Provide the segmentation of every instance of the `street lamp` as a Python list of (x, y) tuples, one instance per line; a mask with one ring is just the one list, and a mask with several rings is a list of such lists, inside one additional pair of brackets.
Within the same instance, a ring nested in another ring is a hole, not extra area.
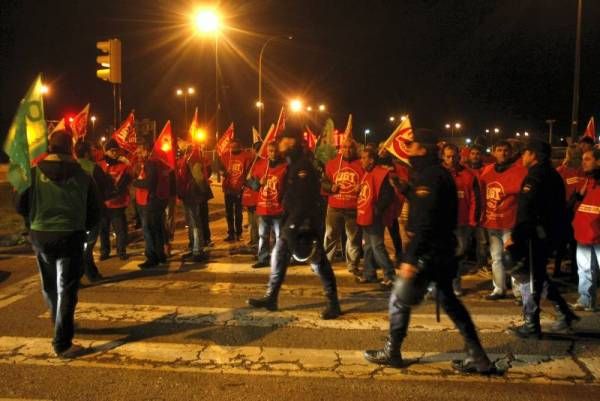
[(318, 108), (320, 112), (325, 112), (326, 110), (326, 105), (324, 104), (320, 104)]
[(299, 99), (293, 99), (292, 101), (291, 99), (289, 106), (290, 106), (290, 110), (294, 113), (299, 113), (303, 108), (303, 104), (301, 100)]
[(522, 136), (521, 135), (520, 132), (516, 132), (515, 136), (518, 137)]
[(367, 134), (368, 136), (371, 132), (371, 130), (369, 129), (365, 129), (364, 132), (364, 144), (366, 147), (367, 141)]
[(276, 39), (287, 38), (288, 40), (292, 40), (294, 36), (279, 35), (275, 35), (268, 38), (265, 42), (261, 48), (259, 55), (258, 66), (258, 103), (262, 104), (258, 109), (258, 127), (259, 135), (262, 135), (262, 115), (264, 108), (264, 104), (262, 96), (262, 61), (264, 52), (268, 44)]
[(389, 121), (393, 123), (395, 121), (395, 117), (394, 116), (390, 116), (389, 119)]
[(184, 101), (184, 130), (188, 123), (188, 119), (187, 106), (188, 96), (191, 96), (195, 94), (195, 90), (193, 87), (189, 87), (185, 90), (178, 88), (176, 91), (176, 95), (179, 97), (183, 97)]
[(193, 21), (196, 32), (203, 35), (214, 35), (215, 43), (215, 124), (216, 129), (215, 132), (216, 139), (218, 139), (219, 131), (219, 116), (221, 105), (220, 106), (219, 85), (219, 75), (218, 52), (218, 41), (219, 33), (222, 27), (221, 21), (221, 17), (216, 9), (204, 9), (196, 12), (193, 18)]
[(456, 123), (447, 123), (445, 124), (445, 128), (450, 130), (451, 134), (451, 136), (454, 136), (454, 131), (457, 130), (457, 131), (461, 129), (462, 128), (462, 124), (458, 122), (454, 122)]
[(46, 95), (49, 94), (49, 90), (50, 90), (48, 85), (44, 84), (42, 84), (41, 89), (41, 93), (42, 95)]
[(90, 118), (92, 125), (92, 135), (94, 135), (95, 131), (95, 123), (97, 119), (98, 118), (94, 115), (93, 114)]
[(524, 135), (525, 137), (529, 137), (529, 133), (526, 131), (525, 130)]
[(309, 112), (312, 112), (313, 110), (312, 106), (307, 106), (306, 110)]
[(495, 129), (494, 127), (494, 133), (496, 134), (500, 133), (500, 129), (496, 127)]

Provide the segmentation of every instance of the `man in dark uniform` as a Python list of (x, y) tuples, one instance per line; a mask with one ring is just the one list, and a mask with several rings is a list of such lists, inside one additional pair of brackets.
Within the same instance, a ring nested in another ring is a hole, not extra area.
[(580, 320), (571, 310), (552, 282), (548, 277), (546, 269), (550, 252), (562, 239), (568, 224), (565, 202), (565, 187), (561, 177), (551, 164), (551, 147), (548, 143), (532, 139), (525, 148), (522, 158), (524, 167), (528, 168), (528, 174), (523, 181), (518, 199), (517, 218), (510, 240), (504, 245), (514, 262), (520, 261), (521, 268), (516, 272), (520, 277), (523, 304), (524, 324), (512, 329), (513, 333), (522, 338), (541, 338), (540, 317), (540, 300), (544, 287), (547, 291), (547, 297), (554, 305), (557, 316), (557, 320), (553, 327), (553, 331), (569, 330), (573, 321)]
[(412, 306), (416, 305), (422, 301), (428, 284), (433, 281), (437, 288), (438, 300), (465, 340), (467, 356), (465, 360), (453, 361), (453, 367), (460, 372), (488, 374), (493, 373), (495, 369), (482, 347), (472, 320), (467, 310), (453, 292), (452, 281), (456, 274), (458, 266), (455, 256), (456, 240), (454, 233), (457, 223), (457, 195), (454, 180), (448, 171), (441, 166), (437, 153), (435, 137), (431, 132), (423, 130), (415, 132), (413, 142), (407, 145), (412, 168), (410, 181), (406, 192), (410, 205), (407, 229), (412, 237), (400, 268), (400, 277), (396, 280), (389, 303), (390, 333), (383, 349), (365, 351), (364, 356), (369, 362), (399, 367), (404, 366), (400, 350), (402, 342), (407, 334)]
[[(279, 143), (279, 152), (286, 157), (288, 168), (284, 181), (283, 196), (282, 201), (284, 212), (282, 219), (282, 230), (272, 252), (271, 261), (271, 272), (267, 291), (264, 297), (256, 299), (249, 299), (248, 304), (253, 307), (264, 308), (272, 311), (277, 310), (278, 293), (284, 280), (291, 255), (306, 254), (306, 258), (312, 268), (319, 276), (323, 284), (328, 305), (321, 315), (322, 319), (333, 319), (339, 316), (341, 312), (337, 294), (336, 280), (331, 265), (326, 256), (320, 238), (321, 227), (322, 223), (321, 212), (317, 206), (320, 201), (320, 176), (310, 160), (304, 152), (298, 135), (289, 132), (284, 134)], [(310, 244), (311, 252), (306, 253), (306, 244)]]

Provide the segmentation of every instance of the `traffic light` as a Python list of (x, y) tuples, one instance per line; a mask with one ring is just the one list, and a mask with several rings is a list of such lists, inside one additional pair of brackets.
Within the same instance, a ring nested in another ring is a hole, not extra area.
[(98, 78), (115, 84), (119, 84), (122, 82), (121, 63), (121, 43), (119, 39), (108, 39), (110, 40), (97, 42), (96, 46), (103, 54), (97, 57), (97, 63), (101, 65), (103, 68), (98, 69), (96, 74)]

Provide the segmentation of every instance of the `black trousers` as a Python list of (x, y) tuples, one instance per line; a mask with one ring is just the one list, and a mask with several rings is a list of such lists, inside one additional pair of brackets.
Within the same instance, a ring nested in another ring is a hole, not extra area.
[(203, 237), (206, 244), (208, 244), (211, 240), (211, 233), (209, 223), (209, 214), (208, 201), (207, 200), (199, 202), (200, 217), (202, 224)]
[(127, 225), (125, 212), (126, 208), (114, 208), (116, 209), (105, 208), (100, 225), (100, 241), (101, 253), (104, 255), (110, 255), (110, 228), (112, 227), (116, 234), (117, 244), (117, 253), (121, 256), (126, 255), (126, 248), (128, 240)]
[(240, 194), (232, 194), (226, 193), (225, 196), (226, 218), (228, 227), (228, 235), (232, 237), (235, 236), (241, 236), (242, 232), (242, 224), (243, 212)]
[[(452, 279), (456, 276), (457, 266), (456, 258), (449, 253), (447, 258), (440, 258), (437, 264), (430, 269), (435, 272), (435, 277), (431, 277), (437, 286), (437, 295), (441, 306), (452, 321), (462, 336), (467, 346), (473, 349), (481, 350), (481, 344), (473, 321), (469, 313), (462, 302), (458, 299), (454, 293), (452, 285)], [(411, 312), (411, 307), (401, 303), (393, 290), (389, 302), (390, 330), (390, 335), (395, 341), (400, 342), (406, 337), (409, 325)]]
[(166, 260), (166, 256), (164, 250), (164, 246), (166, 241), (167, 235), (164, 224), (165, 213), (165, 209), (167, 205), (167, 200), (157, 200), (152, 201), (146, 206), (141, 206), (142, 226), (145, 243), (145, 256), (149, 262), (158, 263)]

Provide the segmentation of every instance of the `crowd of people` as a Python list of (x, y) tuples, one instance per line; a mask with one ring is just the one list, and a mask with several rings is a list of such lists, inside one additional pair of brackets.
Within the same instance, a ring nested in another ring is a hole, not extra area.
[[(572, 311), (595, 311), (600, 259), (600, 150), (588, 136), (567, 148), (565, 159), (555, 169), (550, 145), (540, 141), (499, 140), (488, 152), (478, 144), (463, 148), (416, 131), (409, 160), (401, 161), (373, 143), (363, 147), (346, 137), (335, 157), (321, 164), (296, 132), (286, 132), (276, 141), (267, 144), (267, 159), (256, 157), (260, 142), (247, 151), (233, 138), (227, 151), (215, 160), (209, 159), (199, 144), (191, 143), (180, 149), (175, 170), (150, 156), (151, 143), (140, 143), (134, 156), (123, 151), (115, 140), (108, 141), (100, 158), (87, 141), (73, 143), (69, 132), (59, 131), (50, 135), (48, 154), (32, 168), (32, 186), (18, 197), (18, 210), (26, 219), (41, 274), (43, 291), (55, 323), (54, 349), (59, 356), (72, 354), (73, 322), (79, 282), (83, 274), (92, 282), (103, 279), (93, 257), (94, 245), (100, 239), (100, 261), (111, 256), (111, 231), (116, 235), (116, 255), (122, 260), (127, 260), (128, 228), (126, 212), (132, 199), (143, 232), (146, 260), (139, 264), (140, 269), (152, 269), (168, 262), (174, 233), (176, 199), (184, 206), (189, 250), (183, 257), (197, 263), (207, 262), (212, 244), (207, 202), (213, 198), (211, 175), (222, 176), (228, 243), (242, 240), (246, 210), (247, 244), (255, 252), (256, 260), (249, 268), (272, 267), (265, 297), (248, 299), (249, 306), (277, 310), (278, 296), (289, 263), (310, 263), (323, 282), (328, 305), (320, 317), (331, 320), (342, 314), (332, 262), (341, 255), (358, 284), (377, 283), (390, 292), (390, 336), (383, 350), (366, 351), (365, 357), (372, 362), (401, 366), (400, 346), (407, 330), (411, 307), (427, 296), (436, 298), (457, 325), (467, 342), (468, 359), (457, 363), (458, 370), (483, 373), (491, 369), (469, 315), (458, 298), (462, 296), (461, 276), (469, 270), (491, 270), (492, 282), (485, 300), (498, 301), (511, 295), (523, 308), (524, 324), (514, 329), (518, 336), (540, 338), (539, 303), (543, 295), (556, 305), (556, 330), (568, 330), (579, 317)], [(547, 274), (547, 261), (554, 255), (554, 276), (569, 274), (578, 280), (579, 300), (568, 306)], [(387, 231), (394, 249), (391, 257), (384, 240)]]

